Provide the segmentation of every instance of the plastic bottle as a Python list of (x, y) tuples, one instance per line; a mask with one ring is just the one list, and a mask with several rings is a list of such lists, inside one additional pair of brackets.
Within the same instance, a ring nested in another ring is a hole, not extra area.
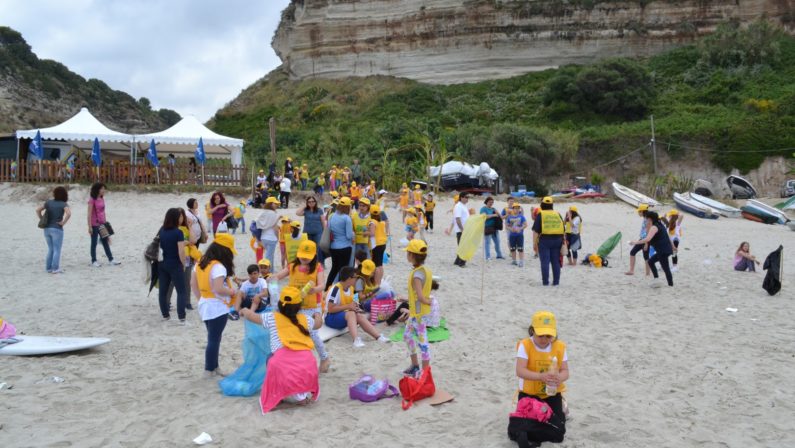
[(314, 281), (310, 280), (304, 286), (301, 290), (301, 297), (302, 299), (308, 295), (310, 290), (315, 287)]
[[(553, 356), (551, 360), (551, 364), (547, 372), (550, 373), (558, 373), (558, 360), (556, 356)], [(545, 393), (549, 396), (553, 396), (557, 394), (557, 386), (554, 386), (547, 384), (545, 386)]]

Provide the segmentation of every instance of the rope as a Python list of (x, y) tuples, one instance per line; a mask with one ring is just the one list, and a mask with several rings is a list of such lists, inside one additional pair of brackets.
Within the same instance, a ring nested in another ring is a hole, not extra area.
[(795, 147), (791, 148), (768, 149), (760, 150), (725, 150), (711, 149), (701, 148), (669, 142), (659, 141), (656, 142), (663, 144), (667, 144), (669, 148), (672, 146), (700, 152), (721, 153), (772, 153), (788, 151), (795, 151)]
[(594, 166), (592, 169), (598, 168), (609, 165), (622, 160), (628, 157), (633, 154), (645, 149), (649, 147), (649, 144), (646, 144), (642, 146), (611, 161)]

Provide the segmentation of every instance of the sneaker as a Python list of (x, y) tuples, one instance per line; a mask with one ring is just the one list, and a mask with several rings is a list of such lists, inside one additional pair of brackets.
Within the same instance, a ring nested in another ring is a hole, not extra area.
[(110, 265), (116, 266), (121, 264), (121, 262), (117, 260), (114, 259), (109, 262)]
[(675, 273), (676, 272), (678, 272), (678, 266), (673, 266), (671, 269), (671, 271)]
[(524, 262), (522, 261), (521, 261), (518, 263), (518, 267), (521, 268), (525, 267), (524, 266)]
[(390, 341), (390, 339), (386, 338), (382, 333), (377, 339), (378, 342), (383, 343), (389, 343)]
[(499, 259), (504, 259), (506, 258), (502, 256), (497, 256), (496, 259), (501, 260)]
[(186, 306), (186, 310), (192, 310), (194, 309), (193, 306), (189, 303), (187, 303)]
[(412, 365), (412, 366), (402, 372), (403, 375), (408, 376), (416, 376), (420, 371), (420, 369), (418, 365)]
[(183, 326), (189, 326), (189, 325), (185, 318), (181, 318), (183, 319), (179, 319), (179, 321), (178, 325)]
[(514, 260), (512, 260), (511, 262), (512, 263), (510, 264), (515, 266), (519, 264)]
[(360, 339), (362, 338), (358, 337), (354, 340), (353, 345), (356, 348), (360, 348), (365, 346), (365, 343)]
[(162, 316), (162, 321), (165, 322), (169, 322), (170, 320), (170, 316)]
[(240, 316), (238, 311), (233, 309), (229, 311), (229, 318), (234, 321), (235, 321), (239, 320)]
[(101, 264), (97, 261), (93, 261), (95, 262), (91, 263), (91, 266), (96, 268), (101, 267)]
[(654, 279), (650, 284), (650, 288), (655, 289), (661, 288), (662, 286), (661, 280), (660, 282), (659, 279)]
[(62, 269), (59, 269), (51, 271), (52, 274), (62, 274), (66, 272)]

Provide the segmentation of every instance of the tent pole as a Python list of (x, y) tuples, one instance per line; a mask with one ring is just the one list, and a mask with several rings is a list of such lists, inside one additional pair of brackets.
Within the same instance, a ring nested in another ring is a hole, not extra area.
[(132, 137), (132, 142), (130, 146), (130, 164), (131, 164), (130, 168), (128, 172), (130, 176), (130, 184), (132, 185), (134, 184), (133, 169), (133, 160), (135, 148), (135, 136)]
[(20, 140), (17, 135), (16, 144), (16, 172), (12, 173), (14, 174), (14, 179), (12, 180), (16, 181), (17, 179), (17, 172), (21, 172), (20, 165)]

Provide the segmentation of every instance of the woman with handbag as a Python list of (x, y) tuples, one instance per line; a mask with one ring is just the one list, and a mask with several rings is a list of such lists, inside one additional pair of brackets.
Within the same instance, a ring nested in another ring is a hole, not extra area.
[(267, 198), (263, 207), (263, 211), (256, 220), (256, 227), (262, 232), (260, 240), (265, 253), (265, 257), (270, 261), (271, 266), (275, 266), (275, 250), (279, 240), (278, 236), (279, 230), (279, 218), (275, 211), (280, 204), (279, 200), (272, 196)]
[(217, 232), (218, 227), (221, 222), (225, 222), (228, 218), (233, 216), (233, 211), (225, 199), (224, 195), (219, 191), (215, 191), (211, 197), (210, 206), (211, 207), (209, 211), (212, 215), (213, 235)]
[(159, 242), (162, 252), (163, 260), (158, 263), (159, 295), (159, 303), (162, 316), (165, 321), (170, 319), (169, 291), (172, 284), (177, 293), (177, 312), (180, 324), (184, 325), (186, 316), (187, 290), (185, 282), (184, 267), (186, 263), (186, 256), (185, 249), (186, 243), (183, 231), (178, 228), (185, 225), (183, 211), (179, 208), (171, 208), (166, 213), (163, 224), (159, 232)]
[(35, 210), (39, 219), (39, 228), (42, 228), (48, 248), (48, 251), (45, 264), (48, 273), (58, 274), (64, 272), (60, 267), (60, 258), (63, 239), (63, 226), (69, 221), (71, 214), (68, 202), (68, 194), (66, 190), (63, 186), (58, 186), (53, 191), (53, 199), (47, 201)]
[(500, 215), (493, 206), (494, 202), (493, 198), (489, 196), (484, 200), (484, 205), (480, 210), (480, 214), (483, 214), (487, 216), (484, 229), (484, 244), (486, 261), (491, 259), (490, 247), (492, 242), (494, 243), (496, 255), (496, 259), (504, 259), (501, 251), (499, 237), (499, 230), (502, 228)]
[[(296, 216), (304, 216), (304, 222), (303, 229), (309, 239), (319, 245), (322, 234), (327, 224), (322, 210), (318, 205), (316, 196), (307, 196), (304, 208), (299, 208), (296, 212)], [(324, 265), (325, 256), (322, 250), (318, 247), (317, 253), (318, 261)]]
[(331, 241), (330, 244), (330, 252), (332, 260), (332, 265), (326, 280), (326, 290), (337, 281), (337, 276), (342, 267), (351, 265), (353, 249), (354, 233), (352, 220), (350, 216), (350, 211), (352, 202), (350, 198), (346, 197), (342, 197), (339, 202), (335, 211), (331, 216), (328, 223)]
[(97, 244), (100, 240), (110, 265), (121, 265), (120, 261), (114, 260), (110, 247), (110, 237), (112, 234), (112, 229), (106, 218), (106, 211), (104, 197), (106, 191), (106, 187), (104, 183), (98, 182), (92, 185), (90, 191), (90, 197), (88, 201), (88, 209), (87, 213), (88, 223), (88, 233), (91, 238), (90, 252), (92, 261), (90, 266), (97, 267), (102, 266), (97, 260), (96, 250)]

